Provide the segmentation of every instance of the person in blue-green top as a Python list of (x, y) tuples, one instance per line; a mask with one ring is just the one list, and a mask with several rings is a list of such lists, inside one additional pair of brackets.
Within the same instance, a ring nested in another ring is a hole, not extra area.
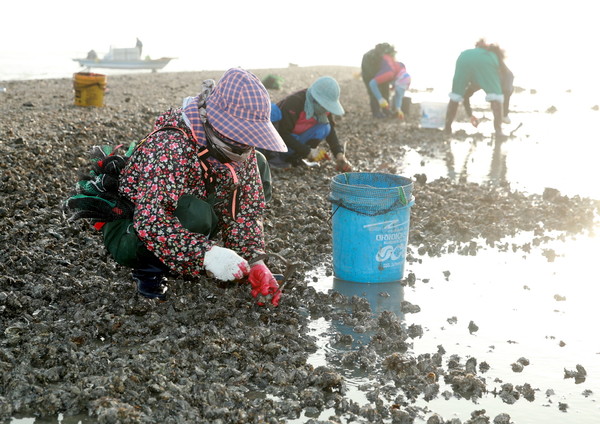
[(474, 48), (463, 51), (457, 59), (449, 101), (446, 115), (444, 133), (452, 133), (451, 127), (456, 115), (459, 103), (463, 100), (470, 84), (477, 84), (486, 94), (486, 100), (490, 103), (493, 115), (495, 135), (503, 138), (502, 127), (504, 98), (500, 76), (500, 68), (501, 60), (498, 56), (499, 47), (488, 44), (483, 40), (479, 40)]
[[(498, 50), (497, 54), (500, 60), (500, 76), (503, 94), (504, 95), (503, 108), (503, 123), (508, 124), (512, 123), (509, 117), (509, 107), (510, 99), (514, 91), (514, 75), (504, 61), (504, 51)], [(470, 99), (473, 94), (481, 89), (476, 83), (470, 83), (464, 96), (463, 104), (467, 115), (470, 119), (473, 126), (477, 127), (479, 123), (479, 119), (473, 115), (472, 106), (471, 108)]]

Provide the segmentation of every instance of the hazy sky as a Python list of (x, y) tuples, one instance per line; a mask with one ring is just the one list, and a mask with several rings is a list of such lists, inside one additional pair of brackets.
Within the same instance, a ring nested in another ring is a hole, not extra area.
[(110, 45), (121, 47), (134, 46), (136, 36), (144, 42), (145, 53), (153, 57), (175, 56), (179, 67), (197, 67), (201, 69), (222, 69), (232, 65), (250, 68), (284, 66), (291, 62), (301, 65), (335, 64), (359, 66), (362, 54), (379, 42), (388, 41), (397, 47), (399, 60), (404, 61), (413, 77), (441, 74), (451, 78), (456, 57), (463, 50), (471, 47), (480, 36), (499, 44), (506, 50), (507, 62), (517, 77), (529, 82), (533, 78), (564, 83), (595, 77), (596, 55), (598, 41), (597, 18), (593, 1), (579, 0), (563, 1), (521, 0), (489, 1), (456, 0), (351, 2), (347, 0), (304, 0), (300, 1), (270, 0), (232, 0), (220, 2), (195, 1), (117, 0), (91, 1), (58, 0), (41, 2), (37, 0), (4, 0), (0, 7), (3, 18), (0, 28), (0, 53), (13, 50), (85, 53), (92, 48), (101, 53), (106, 52)]

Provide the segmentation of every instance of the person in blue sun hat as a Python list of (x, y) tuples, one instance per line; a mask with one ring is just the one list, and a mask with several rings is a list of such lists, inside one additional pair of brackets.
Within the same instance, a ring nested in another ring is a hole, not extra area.
[(81, 184), (80, 193), (66, 200), (65, 209), (75, 212), (71, 219), (92, 218), (95, 228), (102, 231), (106, 248), (117, 263), (130, 268), (139, 294), (147, 298), (166, 299), (167, 275), (173, 274), (185, 277), (194, 277), (206, 274), (220, 281), (249, 281), (252, 286), (251, 294), (265, 296), (276, 306), (281, 295), (276, 279), (261, 258), (266, 253), (262, 221), (270, 195), (270, 173), (267, 161), (257, 150), (287, 152), (287, 147), (270, 120), (271, 106), (269, 94), (257, 77), (248, 71), (235, 68), (225, 72), (217, 84), (212, 80), (203, 81), (199, 95), (185, 98), (181, 107), (168, 110), (157, 118), (152, 132), (139, 142), (135, 143), (123, 157), (113, 153), (98, 154), (92, 179)]
[(340, 88), (338, 83), (333, 77), (323, 76), (314, 81), (307, 89), (301, 90), (286, 97), (276, 104), (272, 103), (271, 120), (287, 146), (288, 151), (283, 153), (264, 151), (272, 167), (285, 168), (301, 164), (303, 159), (310, 158), (312, 154), (325, 139), (335, 159), (336, 170), (346, 172), (352, 171), (352, 166), (345, 157), (345, 153), (336, 133), (334, 116), (343, 116), (345, 112), (340, 102)]

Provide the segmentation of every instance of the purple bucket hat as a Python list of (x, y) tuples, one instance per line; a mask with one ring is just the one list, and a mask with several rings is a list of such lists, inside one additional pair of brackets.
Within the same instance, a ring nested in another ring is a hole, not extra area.
[(226, 71), (206, 101), (207, 120), (218, 132), (226, 137), (243, 144), (266, 150), (278, 152), (286, 152), (288, 148), (270, 121), (271, 105), (269, 94), (258, 78), (253, 74), (245, 70), (237, 68), (233, 68)]

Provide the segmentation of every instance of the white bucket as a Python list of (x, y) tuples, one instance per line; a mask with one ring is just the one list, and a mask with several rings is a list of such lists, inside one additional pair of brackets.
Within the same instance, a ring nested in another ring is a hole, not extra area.
[(421, 112), (421, 119), (420, 124), (422, 128), (443, 128), (445, 124), (445, 120), (447, 107), (447, 103), (435, 102), (423, 102), (420, 104)]

